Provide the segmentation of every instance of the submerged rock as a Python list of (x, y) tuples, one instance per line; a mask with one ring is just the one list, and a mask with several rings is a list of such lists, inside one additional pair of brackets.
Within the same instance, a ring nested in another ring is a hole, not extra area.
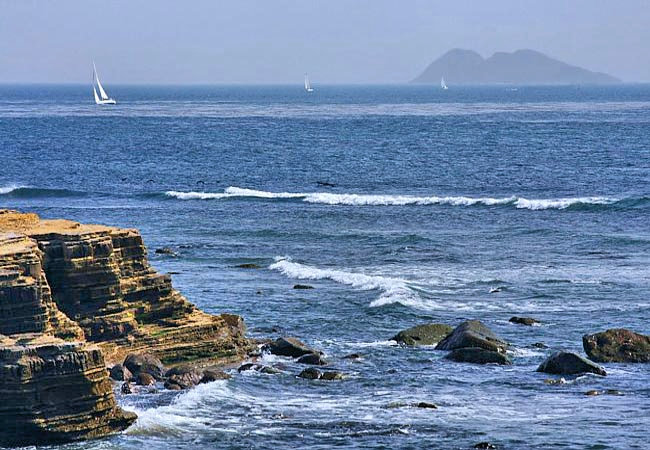
[(310, 285), (300, 284), (295, 284), (293, 287), (293, 289), (298, 290), (307, 290), (314, 289), (314, 287)]
[(321, 373), (318, 369), (314, 368), (305, 368), (298, 376), (298, 377), (308, 379), (318, 379), (320, 378), (322, 374)]
[(411, 346), (426, 345), (435, 345), (451, 333), (454, 329), (450, 326), (445, 324), (433, 323), (418, 325), (401, 331), (390, 339), (400, 344)]
[(504, 365), (510, 365), (512, 362), (509, 357), (502, 353), (492, 351), (477, 347), (469, 347), (465, 348), (453, 349), (446, 357), (448, 359), (459, 362), (465, 362), (479, 364), (487, 364), (492, 363)]
[(538, 367), (537, 371), (541, 372), (554, 374), (569, 375), (587, 373), (593, 373), (599, 375), (606, 376), (606, 372), (603, 368), (573, 352), (558, 351), (554, 353), (549, 357)]
[(321, 353), (316, 350), (309, 347), (298, 339), (289, 337), (281, 337), (263, 347), (272, 354), (280, 356), (285, 356), (297, 358), (307, 354), (316, 354)]
[(540, 324), (541, 323), (537, 320), (533, 318), (527, 317), (520, 317), (514, 316), (509, 319), (509, 322), (517, 324), (527, 325), (528, 326), (532, 326), (536, 324)]
[(323, 355), (313, 353), (309, 353), (302, 356), (296, 361), (301, 364), (320, 365), (326, 365), (329, 363), (321, 356)]
[(489, 442), (481, 442), (474, 445), (474, 448), (477, 449), (493, 450), (498, 448), (496, 445)]
[(352, 353), (342, 357), (342, 359), (354, 360), (358, 360), (362, 358), (362, 355), (358, 353)]
[(321, 379), (331, 381), (336, 380), (340, 380), (344, 379), (344, 376), (341, 372), (331, 371), (322, 372)]
[(125, 358), (123, 365), (125, 367), (137, 378), (138, 375), (142, 373), (148, 374), (160, 381), (164, 378), (165, 368), (162, 362), (152, 354), (146, 353), (139, 354), (131, 353)]
[(171, 248), (167, 247), (162, 247), (164, 248), (159, 248), (155, 250), (156, 255), (157, 254), (161, 254), (173, 256), (177, 256), (176, 254)]
[(590, 359), (599, 362), (650, 363), (650, 336), (648, 336), (625, 329), (610, 329), (603, 332), (592, 334), (583, 335), (583, 348)]
[(481, 322), (477, 320), (471, 320), (462, 323), (456, 328), (435, 347), (439, 350), (452, 350), (460, 348), (477, 347), (496, 352), (505, 353), (508, 344), (500, 338)]
[(245, 363), (238, 368), (238, 372), (242, 372), (251, 370), (267, 374), (278, 374), (282, 371), (273, 367), (260, 364), (252, 363)]
[(235, 266), (236, 268), (247, 269), (259, 269), (263, 268), (259, 265), (254, 263), (242, 263), (244, 264), (239, 264)]

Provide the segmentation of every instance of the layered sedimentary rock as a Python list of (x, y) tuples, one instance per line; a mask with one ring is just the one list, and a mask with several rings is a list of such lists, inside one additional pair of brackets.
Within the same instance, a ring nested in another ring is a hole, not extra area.
[(117, 408), (104, 362), (121, 362), (128, 353), (146, 351), (156, 356), (169, 366), (183, 362), (207, 365), (228, 363), (243, 360), (252, 345), (245, 337), (245, 328), (241, 317), (226, 314), (215, 316), (200, 311), (173, 288), (169, 276), (158, 274), (148, 263), (146, 250), (140, 234), (135, 230), (97, 225), (86, 225), (64, 220), (42, 220), (36, 215), (0, 209), (0, 445), (20, 445), (75, 440), (101, 436), (123, 430), (135, 420), (135, 415)]
[(17, 338), (1, 336), (0, 344), (0, 445), (9, 446), (63, 442), (98, 437), (125, 429), (137, 419), (135, 414), (121, 410), (116, 404), (101, 352), (98, 348), (80, 343), (72, 343), (42, 334), (22, 334)]

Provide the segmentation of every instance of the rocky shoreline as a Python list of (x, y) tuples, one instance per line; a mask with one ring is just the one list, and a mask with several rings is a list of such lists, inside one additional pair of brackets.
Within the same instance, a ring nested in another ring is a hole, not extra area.
[(120, 363), (130, 354), (148, 353), (170, 367), (187, 364), (199, 367), (226, 365), (241, 362), (256, 347), (245, 335), (245, 326), (241, 317), (229, 314), (211, 315), (198, 309), (172, 288), (170, 276), (159, 274), (150, 266), (142, 237), (136, 230), (98, 225), (88, 225), (66, 220), (42, 220), (36, 215), (0, 209), (0, 391), (4, 400), (0, 412), (0, 445), (16, 446), (71, 441), (98, 437), (124, 430), (136, 420), (135, 414), (124, 411), (117, 406), (106, 367)]
[[(150, 265), (141, 235), (135, 230), (99, 225), (87, 225), (65, 220), (44, 220), (35, 215), (0, 209), (0, 392), (4, 401), (0, 411), (0, 446), (18, 446), (57, 443), (101, 437), (125, 430), (138, 418), (117, 405), (114, 390), (126, 394), (163, 385), (165, 389), (179, 390), (231, 377), (224, 369), (237, 367), (239, 372), (254, 371), (270, 375), (287, 373), (287, 366), (281, 362), (265, 365), (261, 356), (266, 353), (286, 358), (306, 368), (292, 375), (317, 382), (336, 382), (347, 379), (332, 357), (291, 337), (283, 336), (261, 342), (247, 338), (243, 318), (232, 314), (210, 315), (198, 309), (172, 287), (170, 276), (157, 273)], [(513, 365), (511, 346), (479, 320), (470, 320), (457, 324), (426, 323), (401, 331), (390, 339), (402, 347), (429, 346), (434, 351), (446, 352), (444, 357), (457, 363)], [(560, 376), (575, 376), (588, 373), (606, 377), (606, 368), (599, 363), (650, 363), (650, 337), (624, 329), (612, 329), (582, 337), (586, 358), (574, 352), (554, 351), (539, 365), (537, 371)], [(542, 326), (538, 320), (526, 317), (513, 317), (508, 321), (514, 326)], [(432, 402), (388, 406), (438, 409)], [(363, 356), (357, 353), (339, 357), (342, 362), (360, 360)], [(565, 378), (545, 380), (550, 384), (561, 384)], [(307, 285), (295, 285), (293, 289), (312, 289)], [(161, 249), (160, 254), (173, 254), (172, 249)], [(589, 391), (585, 395), (599, 395), (601, 391)], [(534, 343), (533, 347), (546, 348), (543, 343)]]

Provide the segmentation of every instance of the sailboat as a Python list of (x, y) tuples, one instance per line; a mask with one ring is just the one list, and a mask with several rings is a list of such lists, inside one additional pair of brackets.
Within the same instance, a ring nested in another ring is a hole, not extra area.
[(444, 77), (441, 77), (441, 83), (440, 81), (441, 87), (443, 90), (447, 90), (448, 88), (448, 87), (445, 82)]
[(309, 79), (307, 74), (305, 72), (304, 81), (304, 86), (306, 91), (309, 92), (313, 92), (314, 90), (311, 86)]
[[(106, 92), (102, 86), (100, 81), (96, 69), (94, 61), (93, 63), (93, 88), (95, 103), (99, 105), (115, 105), (116, 101), (108, 96)], [(98, 96), (97, 88), (100, 91)]]

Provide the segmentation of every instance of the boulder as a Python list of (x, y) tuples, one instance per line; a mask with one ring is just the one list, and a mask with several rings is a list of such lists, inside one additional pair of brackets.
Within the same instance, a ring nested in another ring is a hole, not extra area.
[(308, 379), (318, 379), (321, 377), (321, 373), (318, 369), (314, 368), (305, 368), (298, 376), (298, 377)]
[(231, 377), (229, 374), (219, 369), (206, 369), (203, 373), (202, 377), (199, 382), (200, 384), (212, 382), (222, 380), (230, 379)]
[(132, 377), (131, 371), (125, 367), (121, 364), (117, 364), (110, 368), (109, 374), (110, 378), (117, 381), (129, 381)]
[(156, 381), (155, 377), (154, 377), (148, 373), (144, 372), (142, 372), (135, 376), (135, 378), (136, 384), (142, 386), (150, 386), (155, 385)]
[(538, 367), (537, 371), (547, 373), (565, 375), (569, 375), (587, 373), (593, 373), (599, 375), (605, 376), (606, 372), (603, 368), (573, 352), (559, 351), (554, 353), (549, 357)]
[(297, 339), (289, 337), (281, 337), (263, 347), (272, 354), (280, 356), (286, 356), (296, 358), (300, 357), (306, 354), (315, 354), (321, 353), (309, 347)]
[(465, 348), (453, 349), (446, 357), (448, 359), (459, 362), (465, 362), (479, 364), (487, 364), (492, 363), (504, 365), (510, 365), (512, 362), (509, 357), (502, 353), (492, 351), (477, 347), (469, 347)]
[(320, 379), (330, 381), (339, 380), (343, 380), (344, 376), (341, 372), (333, 371), (325, 371), (327, 372), (323, 372), (320, 378)]
[(314, 353), (310, 353), (302, 356), (296, 361), (301, 364), (318, 365), (327, 365), (328, 363), (321, 355)]
[(460, 348), (473, 347), (477, 347), (496, 352), (505, 353), (508, 344), (496, 335), (486, 326), (481, 322), (477, 320), (471, 320), (462, 323), (456, 328), (435, 347), (439, 350), (452, 350)]
[(514, 316), (509, 319), (509, 322), (528, 326), (532, 326), (536, 324), (540, 324), (541, 323), (537, 320), (533, 318), (527, 317), (520, 317)]
[(189, 366), (178, 366), (166, 371), (165, 376), (167, 379), (164, 386), (168, 389), (168, 385), (176, 384), (182, 389), (187, 389), (199, 384), (203, 374), (200, 370)]
[(650, 363), (650, 336), (641, 334), (625, 329), (610, 329), (603, 332), (592, 334), (583, 335), (583, 346), (586, 353), (590, 359), (599, 362), (644, 363)]
[(125, 358), (123, 365), (136, 377), (141, 373), (149, 374), (157, 380), (162, 380), (165, 369), (160, 359), (151, 354), (145, 353), (141, 354), (131, 353)]
[(453, 331), (453, 329), (450, 325), (435, 323), (430, 323), (419, 325), (401, 331), (390, 339), (397, 342), (397, 343), (409, 346), (428, 345), (434, 345), (441, 341)]

